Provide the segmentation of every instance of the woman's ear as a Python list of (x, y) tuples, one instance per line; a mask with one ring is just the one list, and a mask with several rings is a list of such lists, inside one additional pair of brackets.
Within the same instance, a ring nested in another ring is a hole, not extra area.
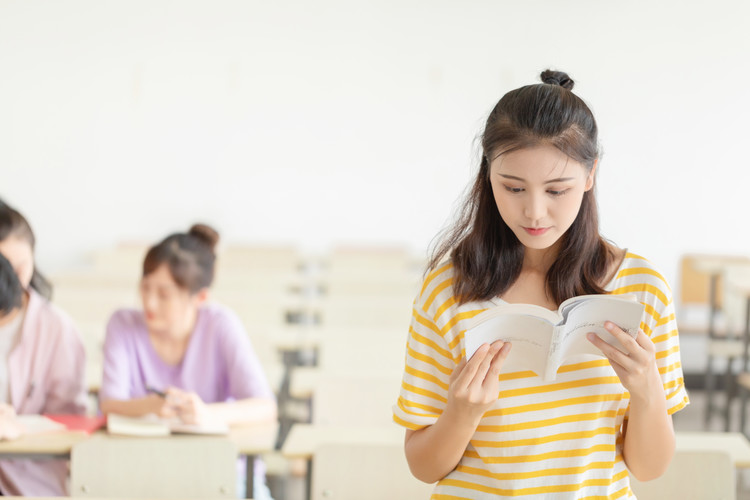
[(197, 292), (194, 296), (194, 298), (196, 306), (200, 307), (201, 306), (207, 302), (209, 298), (209, 289), (207, 288), (203, 288)]
[(587, 176), (586, 182), (585, 185), (585, 191), (589, 191), (594, 186), (595, 176), (598, 164), (598, 158), (594, 160), (594, 162), (593, 167), (592, 167)]

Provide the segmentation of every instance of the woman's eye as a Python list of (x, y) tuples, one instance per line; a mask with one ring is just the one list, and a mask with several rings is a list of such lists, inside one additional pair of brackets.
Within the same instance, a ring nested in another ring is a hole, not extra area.
[(565, 190), (548, 190), (548, 192), (550, 195), (555, 197), (563, 195), (567, 193), (568, 191), (568, 189), (563, 189)]
[(523, 188), (513, 187), (509, 186), (505, 186), (506, 191), (513, 193), (519, 193), (523, 191)]

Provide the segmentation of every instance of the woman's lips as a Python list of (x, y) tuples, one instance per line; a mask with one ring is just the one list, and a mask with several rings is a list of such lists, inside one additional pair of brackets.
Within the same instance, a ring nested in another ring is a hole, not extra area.
[(529, 234), (533, 236), (538, 236), (542, 235), (548, 231), (550, 227), (542, 228), (532, 228), (524, 227), (524, 230)]

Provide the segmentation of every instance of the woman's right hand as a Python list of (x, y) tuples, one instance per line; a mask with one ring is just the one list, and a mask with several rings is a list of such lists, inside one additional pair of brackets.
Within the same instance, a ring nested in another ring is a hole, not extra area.
[(157, 394), (151, 393), (146, 396), (149, 413), (153, 413), (162, 418), (169, 419), (173, 418), (177, 415), (174, 407), (168, 402), (167, 398)]
[(0, 403), (0, 440), (13, 440), (18, 438), (24, 434), (25, 430), (23, 426), (16, 418), (16, 414), (13, 407), (4, 403)]
[(449, 384), (447, 410), (469, 419), (477, 426), (482, 416), (498, 398), (499, 390), (499, 372), (511, 349), (511, 344), (498, 340), (491, 344), (484, 344), (476, 351), (468, 362), (464, 359), (458, 364), (451, 375)]

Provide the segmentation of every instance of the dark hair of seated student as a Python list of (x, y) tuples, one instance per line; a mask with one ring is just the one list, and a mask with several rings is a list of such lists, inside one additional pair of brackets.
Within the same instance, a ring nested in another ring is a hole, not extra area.
[(22, 306), (23, 289), (10, 262), (0, 253), (0, 317), (4, 317), (18, 308)]
[[(0, 199), (0, 242), (10, 237), (18, 238), (26, 242), (34, 252), (36, 240), (34, 233), (27, 219), (18, 211)], [(52, 296), (52, 286), (45, 276), (40, 273), (34, 263), (33, 271), (30, 282), (27, 284), (40, 295), (46, 299), (50, 300)]]
[(194, 224), (187, 233), (175, 233), (168, 236), (159, 243), (149, 249), (143, 263), (143, 277), (149, 275), (162, 265), (166, 263), (172, 277), (179, 286), (193, 293), (209, 287), (213, 281), (216, 257), (215, 248), (219, 240), (219, 233), (207, 224)]

